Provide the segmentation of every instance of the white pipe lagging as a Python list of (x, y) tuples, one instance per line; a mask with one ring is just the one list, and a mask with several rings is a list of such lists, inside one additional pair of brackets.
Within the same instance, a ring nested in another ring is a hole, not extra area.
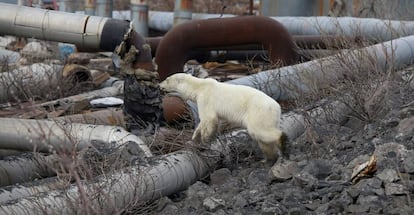
[[(352, 66), (348, 64), (358, 65), (360, 69), (375, 69), (384, 71), (388, 69), (398, 70), (414, 62), (414, 35), (401, 38), (355, 50), (345, 50), (335, 55), (299, 64), (272, 70), (265, 71), (252, 75), (233, 80), (228, 82), (232, 84), (245, 85), (258, 88), (274, 98), (276, 100), (287, 100), (295, 98), (299, 94), (304, 94), (309, 93), (311, 89), (315, 87), (322, 88), (339, 80), (348, 70)], [(346, 59), (347, 66), (339, 59)]]
[(148, 157), (152, 156), (150, 149), (139, 137), (128, 132), (121, 127), (117, 126), (93, 125), (89, 124), (69, 123), (57, 121), (22, 119), (4, 118), (0, 118), (0, 148), (5, 149), (11, 149), (25, 151), (35, 151), (47, 152), (80, 150), (92, 146), (96, 147), (113, 148), (121, 147), (129, 142), (133, 142), (137, 144), (143, 152), (143, 156)]
[[(290, 34), (295, 35), (327, 35), (350, 36), (360, 36), (369, 39), (375, 39), (379, 41), (385, 41), (404, 36), (410, 35), (414, 33), (414, 21), (384, 20), (380, 19), (368, 18), (342, 17), (326, 17), (322, 16), (318, 17), (296, 17), (283, 16), (279, 17), (271, 17), (286, 27)], [(166, 32), (173, 26), (173, 12), (167, 12), (149, 11), (149, 27), (153, 29)], [(203, 19), (218, 18), (222, 16), (219, 14), (197, 14), (193, 13), (192, 19)], [(221, 17), (230, 17), (235, 16), (230, 14), (226, 14)]]
[(328, 35), (349, 36), (353, 37), (360, 36), (366, 39), (372, 39), (378, 41), (386, 41), (397, 38), (414, 34), (414, 21), (385, 20), (372, 18), (341, 17), (326, 17), (322, 16), (318, 17), (270, 17), (283, 24), (288, 30), (291, 35)]

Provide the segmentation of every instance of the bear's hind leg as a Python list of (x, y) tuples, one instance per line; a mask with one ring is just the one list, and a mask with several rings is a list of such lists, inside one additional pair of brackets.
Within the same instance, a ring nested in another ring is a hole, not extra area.
[(282, 132), (276, 128), (262, 128), (264, 127), (256, 125), (256, 126), (251, 125), (247, 128), (248, 130), (249, 135), (258, 142), (259, 146), (263, 153), (266, 161), (276, 161), (278, 158), (279, 153), (281, 154), (283, 148), (282, 137)]

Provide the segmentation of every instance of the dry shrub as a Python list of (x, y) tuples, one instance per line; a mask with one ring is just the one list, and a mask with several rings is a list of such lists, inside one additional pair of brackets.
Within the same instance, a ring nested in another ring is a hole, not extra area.
[[(239, 15), (244, 15), (248, 13), (249, 9), (249, 0), (193, 0), (193, 7), (192, 12), (197, 13), (214, 13), (221, 14), (223, 13)], [(166, 0), (164, 1), (149, 1), (149, 9), (157, 11), (174, 11), (174, 6), (175, 0)]]

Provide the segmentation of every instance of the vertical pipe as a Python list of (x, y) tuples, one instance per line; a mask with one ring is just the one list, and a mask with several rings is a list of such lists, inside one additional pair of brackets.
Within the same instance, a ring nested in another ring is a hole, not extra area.
[(134, 30), (144, 37), (149, 35), (148, 34), (148, 1), (146, 0), (132, 0), (130, 1), (131, 7), (131, 19), (133, 22)]
[(96, 15), (99, 16), (104, 17), (108, 17), (112, 18), (113, 2), (112, 0), (96, 0)]
[(324, 12), (324, 0), (318, 0), (318, 14), (316, 15), (320, 16), (323, 16)]
[(59, 0), (58, 4), (59, 8), (59, 11), (68, 12), (74, 12), (74, 9), (71, 1), (69, 0)]
[(85, 0), (85, 14), (88, 15), (95, 15), (95, 0)]
[(254, 4), (253, 0), (250, 0), (249, 3), (249, 15), (253, 15), (253, 10)]
[(174, 12), (174, 26), (188, 21), (192, 19), (192, 9), (193, 1), (191, 0), (177, 0), (175, 1)]

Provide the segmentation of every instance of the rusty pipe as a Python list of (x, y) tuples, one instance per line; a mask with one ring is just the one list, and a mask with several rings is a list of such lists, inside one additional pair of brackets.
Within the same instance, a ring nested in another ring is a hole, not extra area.
[[(329, 48), (342, 49), (346, 49), (351, 47), (349, 46), (353, 43), (361, 45), (365, 38), (359, 37), (344, 36), (332, 35), (292, 35), (292, 39), (298, 48), (307, 49), (325, 49)], [(258, 43), (254, 44), (230, 45), (221, 46), (217, 47), (207, 47), (200, 49), (205, 51), (220, 50), (259, 50), (264, 49), (262, 45)], [(150, 45), (153, 55), (155, 55), (157, 49), (159, 44), (163, 37), (160, 36), (156, 37), (145, 37), (146, 42)]]
[(158, 71), (161, 81), (170, 75), (178, 72), (182, 72), (184, 63), (188, 60), (189, 51), (193, 49), (217, 46), (239, 45), (243, 44), (260, 43), (269, 53), (271, 61), (276, 62), (281, 61), (283, 65), (290, 65), (298, 61), (298, 56), (295, 45), (290, 35), (285, 28), (279, 23), (269, 18), (261, 16), (247, 16), (241, 17), (203, 20), (195, 20), (184, 23), (175, 27), (168, 32), (161, 41), (157, 49), (155, 60), (158, 65)]

